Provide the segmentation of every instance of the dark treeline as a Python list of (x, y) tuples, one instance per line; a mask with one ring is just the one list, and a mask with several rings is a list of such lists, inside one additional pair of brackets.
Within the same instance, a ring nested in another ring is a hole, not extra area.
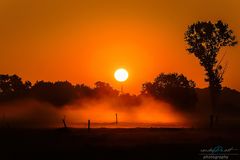
[[(151, 82), (147, 82), (142, 85), (142, 89), (140, 95), (133, 95), (126, 93), (121, 94), (119, 91), (111, 87), (110, 84), (100, 81), (96, 82), (94, 87), (90, 87), (84, 84), (78, 84), (74, 85), (67, 81), (48, 82), (42, 81), (37, 81), (34, 85), (29, 81), (23, 82), (19, 76), (15, 75), (0, 75), (0, 104), (7, 103), (15, 100), (32, 98), (41, 102), (45, 102), (51, 104), (56, 107), (62, 107), (66, 105), (72, 104), (77, 101), (86, 100), (104, 100), (110, 101), (113, 105), (125, 107), (132, 107), (141, 105), (141, 104), (145, 97), (150, 97), (156, 100), (168, 102), (180, 111), (192, 111), (196, 108), (209, 108), (210, 101), (209, 94), (209, 89), (200, 89), (196, 88), (196, 84), (192, 80), (188, 80), (184, 75), (175, 73), (168, 73), (170, 74), (161, 73)], [(240, 109), (239, 103), (240, 93), (237, 91), (224, 87), (218, 106), (220, 111), (225, 113), (228, 111), (239, 113)]]
[(121, 106), (136, 106), (141, 104), (142, 97), (152, 97), (157, 100), (165, 101), (170, 103), (182, 110), (195, 108), (194, 107), (197, 101), (197, 96), (195, 92), (195, 83), (187, 78), (181, 74), (172, 73), (166, 74), (163, 73), (157, 76), (153, 82), (148, 82), (143, 84), (141, 93), (138, 95), (132, 95), (128, 93), (124, 93), (122, 94), (117, 90), (111, 87), (110, 84), (100, 81), (96, 82), (94, 87), (90, 87), (84, 84), (78, 84), (74, 85), (67, 81), (48, 82), (42, 81), (37, 81), (34, 85), (29, 81), (23, 82), (19, 76), (15, 75), (0, 75), (0, 103), (8, 102), (14, 100), (26, 98), (33, 98), (40, 101), (47, 102), (57, 107), (61, 107), (72, 103), (86, 99), (102, 99), (106, 98), (110, 100), (114, 99), (114, 102)]

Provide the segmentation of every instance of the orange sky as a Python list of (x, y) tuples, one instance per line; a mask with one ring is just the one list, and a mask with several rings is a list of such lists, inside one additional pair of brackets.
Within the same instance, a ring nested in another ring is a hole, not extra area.
[[(101, 0), (68, 1), (62, 0), (20, 0), (0, 0), (0, 55), (1, 59), (0, 68), (0, 73), (17, 74), (27, 80), (34, 82), (38, 80), (54, 81), (61, 80), (67, 80), (73, 83), (84, 83), (91, 86), (98, 80), (109, 82), (115, 88), (120, 89), (120, 85), (114, 78), (113, 74), (116, 69), (122, 67), (126, 68), (129, 72), (129, 79), (124, 85), (124, 91), (132, 93), (138, 93), (141, 88), (141, 84), (147, 81), (152, 81), (156, 75), (162, 72), (177, 72), (182, 73), (197, 83), (197, 87), (206, 87), (207, 85), (204, 81), (204, 72), (197, 59), (192, 55), (187, 54), (186, 47), (184, 40), (184, 33), (188, 25), (198, 20), (210, 20), (214, 21), (220, 19), (229, 24), (239, 41), (240, 29), (239, 21), (240, 15), (238, 12), (240, 7), (240, 1), (236, 0), (203, 0), (199, 1), (185, 0), (180, 1), (172, 0), (165, 1), (157, 0)], [(239, 65), (240, 51), (239, 46), (231, 48), (225, 48), (220, 52), (227, 52), (224, 62), (228, 62), (228, 66), (223, 84), (230, 87), (240, 90), (240, 78)]]

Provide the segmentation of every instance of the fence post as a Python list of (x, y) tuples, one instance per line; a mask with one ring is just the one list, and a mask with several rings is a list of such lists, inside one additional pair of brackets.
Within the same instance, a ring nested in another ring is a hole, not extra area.
[(90, 120), (88, 120), (88, 133), (90, 130)]
[(64, 128), (68, 128), (67, 127), (65, 119), (66, 117), (65, 115), (63, 119), (62, 119), (64, 126)]

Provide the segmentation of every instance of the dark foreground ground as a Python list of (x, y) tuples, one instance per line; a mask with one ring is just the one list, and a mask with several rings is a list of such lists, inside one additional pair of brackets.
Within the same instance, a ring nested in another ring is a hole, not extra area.
[(96, 159), (109, 160), (107, 159), (133, 160), (148, 159), (161, 160), (174, 159), (178, 160), (223, 159), (240, 160), (240, 151), (234, 149), (240, 149), (240, 129), (219, 129), (215, 130), (201, 129), (170, 129), (152, 128), (146, 129), (136, 128), (134, 129), (93, 129), (89, 132), (85, 129), (68, 129), (70, 130), (57, 129), (0, 129), (0, 160), (11, 159), (40, 159), (44, 160), (59, 159), (77, 159), (81, 160)]

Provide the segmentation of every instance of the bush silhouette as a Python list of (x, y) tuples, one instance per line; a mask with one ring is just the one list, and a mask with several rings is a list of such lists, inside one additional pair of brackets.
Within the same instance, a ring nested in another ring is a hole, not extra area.
[(197, 96), (195, 90), (195, 84), (192, 80), (188, 80), (184, 75), (175, 73), (171, 73), (167, 74), (161, 73), (155, 78), (153, 82), (148, 82), (144, 84), (143, 83), (142, 91), (142, 95), (148, 95), (152, 96), (157, 99), (167, 101), (177, 106), (179, 108), (177, 109), (186, 110), (192, 110), (194, 107), (197, 101)]

